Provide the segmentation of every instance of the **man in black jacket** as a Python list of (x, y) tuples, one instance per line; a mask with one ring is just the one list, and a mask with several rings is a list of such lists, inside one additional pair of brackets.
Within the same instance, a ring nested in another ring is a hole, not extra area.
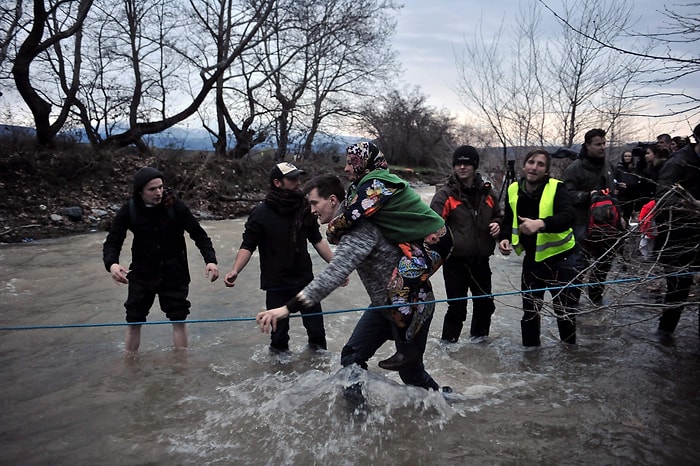
[[(151, 167), (144, 167), (135, 174), (133, 196), (117, 213), (103, 246), (103, 259), (105, 267), (116, 283), (128, 284), (128, 298), (124, 305), (126, 309), (126, 321), (134, 324), (127, 327), (125, 350), (129, 355), (137, 352), (140, 344), (141, 322), (145, 322), (157, 294), (161, 309), (173, 323), (173, 342), (176, 349), (186, 349), (188, 344), (184, 321), (189, 313), (190, 305), (188, 298), (190, 278), (184, 233), (188, 232), (203, 256), (205, 264), (205, 274), (213, 283), (219, 276), (215, 252), (211, 240), (185, 204), (171, 195), (164, 195), (163, 173)], [(119, 264), (119, 256), (128, 230), (133, 231), (132, 260), (129, 270)]]
[[(588, 259), (592, 261), (589, 279), (588, 293), (591, 300), (596, 306), (603, 303), (604, 286), (600, 283), (605, 281), (615, 255), (610, 249), (615, 242), (615, 238), (609, 238), (603, 241), (595, 241), (588, 237), (587, 227), (592, 196), (598, 192), (608, 191), (611, 195), (615, 195), (614, 171), (612, 166), (606, 158), (606, 132), (602, 129), (591, 129), (584, 135), (584, 142), (578, 158), (567, 167), (562, 176), (562, 180), (569, 191), (572, 203), (576, 211), (576, 219), (573, 231), (577, 242), (586, 253)], [(586, 264), (581, 264), (583, 270)]]
[(659, 174), (655, 196), (657, 213), (655, 217), (659, 233), (654, 243), (661, 249), (660, 260), (667, 268), (667, 288), (664, 300), (665, 307), (659, 321), (657, 333), (664, 340), (670, 339), (680, 319), (681, 313), (693, 283), (693, 276), (688, 272), (697, 270), (700, 260), (699, 249), (700, 237), (700, 124), (694, 128), (693, 135), (696, 140), (696, 144), (689, 144), (672, 155), (665, 163)]
[[(270, 174), (270, 188), (264, 201), (253, 209), (245, 225), (242, 242), (231, 270), (224, 278), (226, 287), (233, 287), (240, 273), (248, 263), (254, 251), (259, 247), (260, 257), (260, 288), (266, 291), (266, 309), (281, 307), (313, 280), (312, 263), (307, 248), (307, 239), (326, 262), (330, 262), (333, 255), (327, 243), (320, 234), (318, 222), (312, 213), (309, 204), (300, 188), (300, 176), (305, 173), (289, 162), (275, 164)], [(307, 332), (309, 346), (314, 349), (327, 349), (324, 325), (320, 304), (302, 311), (302, 320)], [(271, 336), (271, 349), (286, 352), (289, 348), (289, 318), (280, 321)]]

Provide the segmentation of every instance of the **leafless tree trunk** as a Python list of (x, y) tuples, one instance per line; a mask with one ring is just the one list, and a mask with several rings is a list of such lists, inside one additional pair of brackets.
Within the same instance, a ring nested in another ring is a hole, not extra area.
[[(583, 128), (587, 129), (593, 125), (608, 128), (611, 124), (610, 119), (633, 108), (632, 89), (642, 70), (637, 59), (623, 59), (590, 41), (582, 40), (569, 29), (564, 28), (563, 34), (553, 34), (554, 38), (545, 48), (545, 35), (541, 25), (541, 15), (536, 4), (521, 13), (512, 43), (504, 40), (502, 27), (491, 39), (476, 34), (473, 40), (465, 39), (465, 54), (457, 58), (459, 78), (457, 90), (468, 109), (477, 111), (496, 134), (502, 146), (505, 161), (509, 147), (522, 148), (551, 144), (555, 141), (570, 148)], [(565, 4), (566, 17), (583, 29), (594, 29), (607, 37), (613, 37), (620, 34), (629, 16), (629, 8), (625, 2), (610, 2), (606, 0), (585, 0), (574, 4)], [(616, 109), (611, 113), (609, 99), (616, 99)], [(619, 98), (621, 89), (626, 93), (624, 99)], [(503, 51), (514, 50), (510, 54)]]
[[(50, 120), (52, 105), (44, 99), (33, 85), (30, 73), (30, 66), (35, 59), (49, 49), (60, 45), (61, 41), (80, 33), (84, 21), (92, 5), (93, 0), (81, 0), (74, 15), (73, 23), (65, 29), (56, 30), (46, 39), (42, 40), (47, 27), (47, 23), (54, 15), (63, 14), (62, 8), (66, 2), (57, 1), (47, 11), (42, 0), (33, 0), (33, 11), (34, 19), (31, 30), (19, 49), (12, 68), (15, 84), (18, 91), (31, 111), (34, 118), (37, 140), (40, 145), (50, 145), (63, 126), (68, 115), (67, 109), (73, 104), (73, 96), (67, 96), (61, 109), (59, 118), (51, 124)], [(68, 4), (64, 15), (69, 18), (73, 15)]]
[(14, 8), (9, 2), (0, 6), (0, 67), (7, 60), (9, 48), (15, 38), (16, 32), (20, 28), (23, 9), (23, 0), (15, 0)]
[(219, 61), (208, 69), (201, 72), (202, 81), (198, 91), (190, 104), (177, 113), (159, 121), (149, 122), (133, 122), (128, 130), (120, 134), (109, 137), (104, 142), (109, 145), (122, 146), (133, 144), (145, 134), (154, 134), (162, 131), (184, 120), (197, 112), (198, 108), (205, 99), (210, 91), (232, 63), (246, 48), (256, 36), (262, 24), (273, 10), (276, 3), (275, 0), (265, 0), (258, 5), (257, 10), (252, 13), (249, 26), (242, 36), (240, 41), (237, 45), (223, 61)]

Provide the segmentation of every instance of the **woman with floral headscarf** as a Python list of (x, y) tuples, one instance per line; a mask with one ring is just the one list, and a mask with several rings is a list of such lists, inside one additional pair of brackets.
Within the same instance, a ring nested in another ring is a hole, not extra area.
[(330, 243), (337, 244), (344, 233), (348, 231), (362, 218), (366, 218), (378, 226), (388, 240), (397, 243), (403, 254), (388, 286), (390, 304), (398, 305), (389, 311), (396, 325), (395, 338), (398, 353), (379, 363), (379, 367), (389, 370), (398, 370), (415, 362), (420, 356), (418, 349), (411, 342), (424, 323), (429, 322), (434, 312), (434, 303), (425, 304), (427, 297), (431, 296), (432, 288), (428, 279), (442, 264), (452, 250), (452, 238), (443, 219), (426, 204), (407, 182), (389, 171), (387, 163), (381, 151), (372, 142), (361, 142), (348, 147), (345, 171), (351, 183), (347, 191), (346, 198), (338, 215), (328, 224), (327, 237)]

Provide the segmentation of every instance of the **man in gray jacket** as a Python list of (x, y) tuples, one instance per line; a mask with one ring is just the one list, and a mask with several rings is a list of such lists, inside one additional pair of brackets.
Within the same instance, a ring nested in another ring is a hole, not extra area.
[[(386, 306), (388, 302), (387, 284), (402, 254), (398, 247), (385, 239), (378, 228), (369, 221), (362, 219), (342, 237), (327, 268), (284, 306), (258, 313), (256, 319), (262, 331), (267, 332), (276, 328), (278, 320), (288, 317), (291, 312), (298, 312), (319, 302), (344, 283), (351, 272), (356, 270), (370, 298), (372, 307)], [(355, 363), (367, 370), (367, 362), (383, 344), (393, 338), (392, 332), (393, 320), (384, 312), (374, 309), (363, 313), (341, 353), (341, 363), (344, 367)], [(321, 175), (309, 181), (304, 188), (314, 213), (322, 224), (326, 224), (333, 218), (345, 195), (342, 183), (335, 175)], [(439, 386), (424, 368), (423, 359), (430, 323), (428, 319), (413, 339), (420, 353), (417, 362), (399, 370), (399, 375), (404, 383), (428, 389), (439, 390)], [(434, 306), (434, 296), (426, 296), (427, 306)]]

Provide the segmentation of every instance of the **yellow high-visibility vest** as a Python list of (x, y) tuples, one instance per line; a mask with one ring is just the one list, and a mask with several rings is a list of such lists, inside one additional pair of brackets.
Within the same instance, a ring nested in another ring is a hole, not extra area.
[[(536, 234), (536, 242), (535, 261), (540, 262), (548, 258), (569, 250), (576, 246), (575, 240), (572, 227), (563, 232), (555, 233), (541, 232)], [(522, 254), (523, 248), (520, 242), (520, 234), (518, 220), (517, 205), (519, 194), (519, 189), (518, 182), (513, 182), (508, 189), (509, 203), (513, 213), (513, 220), (511, 240), (512, 246), (518, 255)], [(538, 218), (546, 218), (554, 215), (554, 200), (557, 186), (561, 181), (551, 178), (545, 186), (539, 203)]]

